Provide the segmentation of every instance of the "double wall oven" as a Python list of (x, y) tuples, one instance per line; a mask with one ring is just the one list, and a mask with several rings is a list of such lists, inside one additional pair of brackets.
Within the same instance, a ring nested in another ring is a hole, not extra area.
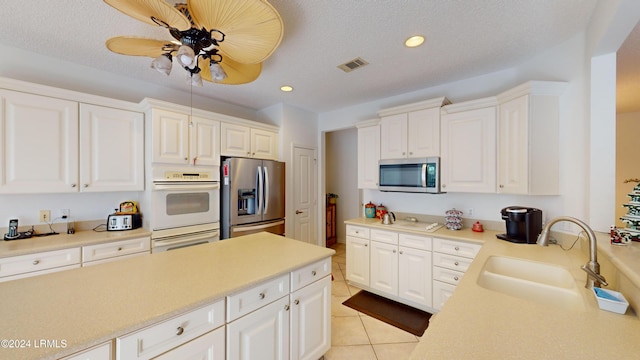
[(201, 169), (187, 168), (183, 169), (179, 168), (155, 167), (152, 169), (153, 179), (151, 194), (151, 211), (152, 249), (153, 253), (165, 251), (217, 241), (220, 237), (220, 217), (219, 213), (220, 203), (220, 175), (218, 167), (209, 167)]

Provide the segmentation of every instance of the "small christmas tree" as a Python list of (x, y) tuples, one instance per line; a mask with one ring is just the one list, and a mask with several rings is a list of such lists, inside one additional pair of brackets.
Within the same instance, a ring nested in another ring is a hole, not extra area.
[(625, 183), (632, 182), (637, 182), (637, 183), (632, 192), (628, 194), (630, 201), (622, 205), (627, 208), (627, 215), (621, 217), (620, 220), (626, 224), (626, 228), (617, 228), (614, 226), (611, 227), (610, 236), (611, 234), (611, 244), (622, 245), (628, 244), (632, 241), (640, 242), (640, 179), (629, 179), (624, 181)]

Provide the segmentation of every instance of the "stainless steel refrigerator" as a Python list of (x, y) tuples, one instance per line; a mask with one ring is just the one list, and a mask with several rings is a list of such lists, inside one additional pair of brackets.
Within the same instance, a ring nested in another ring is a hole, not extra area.
[(221, 212), (220, 216), (222, 233), (221, 240), (263, 231), (284, 235), (285, 227), (285, 163), (276, 161), (241, 158), (227, 158), (222, 161), (221, 172), (221, 182), (222, 186), (221, 201)]

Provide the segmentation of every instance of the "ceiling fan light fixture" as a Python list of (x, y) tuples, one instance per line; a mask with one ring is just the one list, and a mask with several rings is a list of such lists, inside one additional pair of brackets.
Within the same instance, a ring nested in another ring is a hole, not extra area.
[(182, 67), (192, 68), (194, 67), (192, 67), (195, 62), (195, 55), (194, 50), (190, 47), (186, 45), (182, 45), (178, 50), (176, 57), (178, 62)]
[(416, 35), (416, 36), (409, 37), (405, 42), (405, 46), (410, 48), (417, 47), (423, 44), (425, 40), (424, 36), (420, 35)]
[(211, 61), (213, 62), (210, 63), (210, 67), (209, 67), (212, 79), (217, 81), (221, 81), (227, 78), (227, 74), (219, 63)]
[(170, 74), (172, 66), (172, 57), (170, 53), (166, 53), (159, 56), (152, 61), (151, 66), (151, 67), (159, 72), (164, 74), (168, 76)]
[(187, 75), (187, 80), (188, 84), (198, 86), (198, 87), (202, 87), (203, 85), (203, 81), (201, 76), (200, 73), (191, 73)]
[(288, 85), (285, 85), (281, 86), (280, 90), (284, 92), (292, 92), (294, 90), (292, 86)]

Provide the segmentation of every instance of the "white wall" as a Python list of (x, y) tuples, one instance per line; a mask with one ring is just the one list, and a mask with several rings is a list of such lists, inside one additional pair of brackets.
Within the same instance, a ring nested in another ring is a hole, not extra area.
[(357, 170), (357, 130), (354, 128), (325, 133), (326, 154), (325, 179), (326, 179), (325, 192), (338, 194), (337, 204), (336, 208), (337, 236), (338, 242), (346, 242), (346, 228), (344, 221), (359, 216), (359, 191), (357, 187)]

